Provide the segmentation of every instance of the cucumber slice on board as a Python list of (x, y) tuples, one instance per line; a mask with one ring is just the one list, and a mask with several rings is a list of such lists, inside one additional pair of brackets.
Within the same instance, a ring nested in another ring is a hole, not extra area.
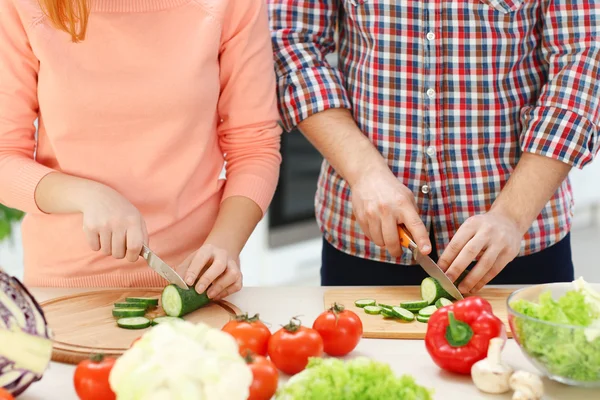
[(117, 308), (142, 308), (146, 308), (146, 306), (144, 304), (140, 303), (120, 302), (116, 302), (118, 303), (114, 303), (114, 307)]
[(416, 318), (417, 321), (420, 322), (424, 323), (428, 323), (429, 319), (429, 317), (425, 317), (421, 315), (417, 315)]
[(355, 301), (355, 306), (361, 308), (363, 308), (367, 306), (375, 306), (376, 304), (376, 300), (372, 299), (360, 299)]
[(392, 309), (384, 308), (382, 306), (380, 313), (381, 311), (381, 315), (382, 315), (386, 318), (393, 318), (393, 319), (397, 318), (395, 313), (394, 313)]
[(179, 317), (183, 316), (209, 304), (210, 300), (206, 293), (198, 294), (193, 287), (187, 290), (183, 290), (175, 285), (169, 285), (163, 290), (161, 299), (162, 307), (166, 314), (171, 317)]
[(401, 307), (393, 307), (392, 310), (396, 318), (405, 321), (412, 321), (416, 318), (412, 312), (405, 309)]
[(423, 317), (425, 317), (429, 318), (432, 314), (436, 312), (438, 308), (434, 305), (433, 305), (423, 308), (417, 313)]
[(157, 317), (152, 320), (152, 325), (157, 325), (163, 323), (167, 323), (176, 320), (182, 320), (182, 318), (176, 317), (162, 316), (164, 317)]
[(377, 315), (381, 313), (382, 309), (381, 307), (372, 305), (370, 306), (365, 306), (364, 309), (365, 313), (368, 314), (373, 315)]
[(158, 306), (159, 301), (158, 298), (154, 298), (136, 297), (128, 297), (127, 299), (126, 297), (126, 302), (131, 303), (140, 303), (144, 304), (148, 307), (154, 307)]
[(381, 303), (378, 303), (377, 305), (382, 308), (383, 308), (391, 310), (394, 306)]
[(446, 298), (441, 298), (436, 301), (435, 305), (438, 309), (443, 307), (446, 306), (453, 304), (454, 303), (450, 300)]
[(443, 297), (445, 298), (452, 299), (453, 297), (448, 294), (442, 287), (440, 283), (435, 279), (431, 277), (426, 277), (422, 282), (420, 287), (422, 299), (430, 305), (435, 303), (439, 299)]
[(402, 302), (400, 305), (401, 307), (406, 309), (410, 311), (418, 311), (423, 308), (424, 308), (429, 305), (427, 301), (421, 300), (416, 300), (412, 301)]
[(144, 329), (150, 326), (152, 322), (148, 319), (143, 317), (134, 317), (132, 318), (122, 318), (117, 321), (117, 325), (122, 328), (127, 329)]
[(113, 317), (120, 318), (138, 317), (142, 317), (146, 314), (146, 309), (144, 308), (115, 308), (112, 312)]

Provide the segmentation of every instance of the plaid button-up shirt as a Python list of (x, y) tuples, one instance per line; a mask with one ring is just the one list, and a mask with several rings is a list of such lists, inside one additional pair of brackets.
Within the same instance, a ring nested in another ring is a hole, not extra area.
[[(412, 190), (426, 226), (433, 224), (438, 249), (442, 251), (463, 222), (469, 217), (489, 210), (517, 163), (522, 152), (536, 153), (579, 167), (590, 162), (600, 146), (599, 133), (600, 0), (269, 0), (281, 115), (288, 131), (310, 115), (332, 108), (350, 108), (358, 125), (380, 152), (400, 181)], [(317, 219), (327, 240), (340, 250), (359, 257), (411, 265), (409, 252), (401, 259), (393, 259), (365, 236), (352, 214), (349, 184), (325, 161), (322, 167), (316, 195)], [(521, 255), (537, 252), (561, 240), (570, 229), (573, 201), (570, 183), (566, 180), (540, 213), (522, 241)], [(333, 68), (325, 58), (337, 49), (339, 65)]]

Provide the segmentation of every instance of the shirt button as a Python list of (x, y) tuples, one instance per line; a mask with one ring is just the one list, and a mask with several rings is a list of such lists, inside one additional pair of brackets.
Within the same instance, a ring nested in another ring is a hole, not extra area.
[(434, 97), (436, 93), (434, 89), (433, 88), (429, 88), (426, 93), (429, 98), (433, 98)]
[(428, 194), (430, 191), (430, 187), (426, 184), (421, 187), (421, 192), (424, 194)]
[(431, 32), (428, 32), (426, 36), (427, 39), (431, 41), (435, 39), (435, 33)]
[(426, 154), (431, 157), (433, 157), (434, 156), (436, 152), (434, 147), (432, 146), (428, 146), (426, 150)]

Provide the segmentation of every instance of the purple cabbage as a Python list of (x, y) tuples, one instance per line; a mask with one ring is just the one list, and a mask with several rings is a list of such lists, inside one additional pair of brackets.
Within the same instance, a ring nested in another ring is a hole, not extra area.
[(3, 387), (16, 397), (33, 383), (39, 380), (49, 364), (52, 350), (51, 333), (49, 329), (42, 309), (32, 295), (21, 283), (18, 279), (10, 276), (0, 269), (0, 387)]

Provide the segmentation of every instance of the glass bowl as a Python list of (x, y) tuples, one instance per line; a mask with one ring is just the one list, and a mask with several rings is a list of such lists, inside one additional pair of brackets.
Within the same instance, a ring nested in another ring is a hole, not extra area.
[[(542, 293), (549, 291), (555, 301), (567, 292), (575, 289), (574, 283), (568, 283), (556, 283), (536, 285), (521, 289), (512, 293), (507, 300), (508, 320), (515, 339), (524, 354), (534, 366), (550, 379), (569, 385), (583, 387), (600, 387), (600, 327), (591, 328), (557, 323), (548, 322), (522, 314), (514, 310), (511, 306), (516, 300), (525, 300), (536, 303)], [(595, 290), (600, 292), (600, 284), (588, 284)]]

